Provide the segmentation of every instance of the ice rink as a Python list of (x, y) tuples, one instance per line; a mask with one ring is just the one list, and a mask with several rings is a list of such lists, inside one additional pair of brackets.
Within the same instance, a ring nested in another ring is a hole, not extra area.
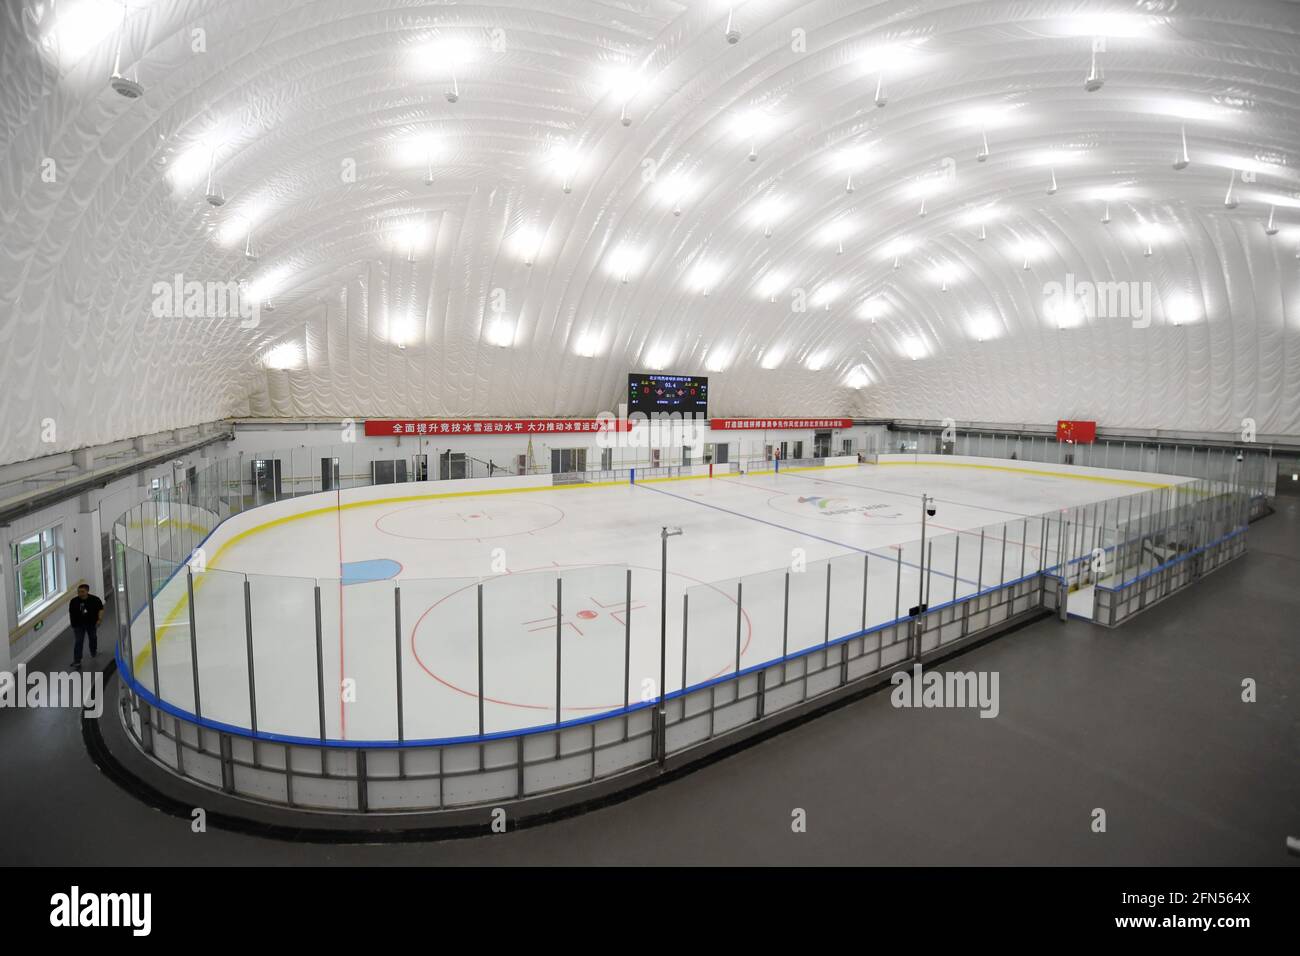
[[(137, 616), (131, 631), (136, 672), (142, 685), (153, 690), (155, 666), (164, 700), (193, 713), (196, 669), (202, 718), (264, 733), (320, 739), (358, 741), (448, 739), (479, 733), (481, 680), (483, 731), (494, 733), (579, 719), (657, 696), (660, 668), (661, 526), (681, 527), (683, 534), (668, 540), (666, 687), (670, 692), (904, 616), (923, 595), (931, 607), (1113, 544), (1124, 522), (1139, 520), (1140, 507), (1124, 515), (1114, 499), (1164, 490), (1184, 479), (1096, 469), (1063, 475), (1031, 463), (881, 464), (599, 485), (448, 492), (451, 482), (411, 483), (393, 500), (359, 500), (327, 492), (257, 509), (250, 527), (232, 534), (222, 525), (203, 548), (204, 569), (193, 574), (194, 635), (183, 568), (154, 600), (158, 654), (150, 653), (149, 614)], [(927, 520), (927, 564), (920, 549), (922, 493), (934, 496), (936, 514)], [(317, 651), (317, 585), (321, 636)]]

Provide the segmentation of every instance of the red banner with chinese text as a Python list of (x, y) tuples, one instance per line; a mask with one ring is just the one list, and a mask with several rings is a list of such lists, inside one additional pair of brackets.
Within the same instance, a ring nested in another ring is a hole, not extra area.
[(366, 420), (363, 433), (368, 436), (473, 436), (490, 435), (599, 433), (630, 430), (627, 421), (611, 418), (587, 420), (565, 419), (500, 419), (484, 420), (480, 419), (406, 420)]
[(852, 427), (852, 419), (832, 418), (768, 419), (722, 419), (716, 418), (711, 420), (710, 426), (713, 431), (732, 430), (811, 429), (836, 429)]

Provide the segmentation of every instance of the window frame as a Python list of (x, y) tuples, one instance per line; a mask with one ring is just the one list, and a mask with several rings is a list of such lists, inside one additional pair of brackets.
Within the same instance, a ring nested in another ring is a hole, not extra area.
[[(67, 590), (64, 550), (63, 521), (33, 531), (11, 541), (10, 551), (13, 563), (13, 575), (16, 621), (21, 625), (42, 613)], [(24, 571), (35, 565), (40, 586), (40, 598), (24, 609), (23, 602), (27, 590), (24, 586)], [(22, 555), (23, 545), (37, 545), (36, 550)]]

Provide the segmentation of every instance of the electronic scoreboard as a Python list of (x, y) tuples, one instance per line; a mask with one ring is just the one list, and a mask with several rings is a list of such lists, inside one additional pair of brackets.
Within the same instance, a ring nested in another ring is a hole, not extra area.
[(708, 377), (651, 373), (629, 374), (628, 397), (628, 414), (639, 413), (648, 415), (674, 413), (707, 417)]

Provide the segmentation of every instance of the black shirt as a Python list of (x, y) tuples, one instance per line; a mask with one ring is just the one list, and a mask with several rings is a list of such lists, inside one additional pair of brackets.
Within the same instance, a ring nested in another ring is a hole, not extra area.
[(95, 626), (99, 614), (104, 608), (102, 601), (92, 594), (84, 598), (78, 597), (73, 598), (69, 605), (71, 622), (74, 627), (80, 627)]

